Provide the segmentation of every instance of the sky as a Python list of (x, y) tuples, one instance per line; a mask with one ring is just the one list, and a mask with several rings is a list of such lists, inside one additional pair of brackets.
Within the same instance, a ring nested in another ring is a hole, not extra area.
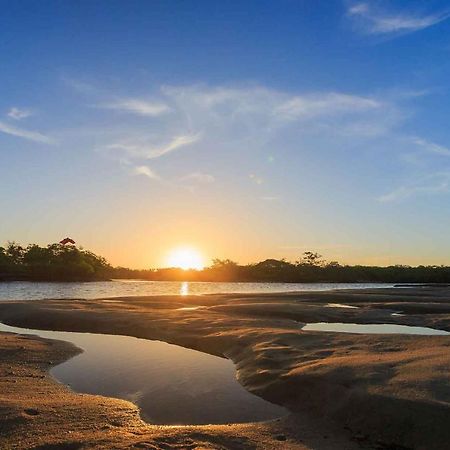
[(245, 0), (125, 1), (0, 1), (0, 177), (0, 242), (13, 241), (45, 245), (69, 236), (80, 245), (106, 257), (112, 264), (138, 268), (164, 266), (168, 253), (183, 245), (199, 250), (208, 264), (211, 258), (229, 258), (244, 264), (274, 257), (297, 261), (305, 250), (317, 251), (327, 259), (349, 264), (450, 264), (450, 1)]

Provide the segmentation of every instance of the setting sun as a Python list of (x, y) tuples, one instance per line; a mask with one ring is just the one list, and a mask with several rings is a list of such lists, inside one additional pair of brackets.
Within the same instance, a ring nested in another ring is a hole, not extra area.
[(175, 267), (180, 268), (184, 270), (193, 269), (202, 269), (204, 266), (204, 260), (201, 254), (196, 250), (192, 248), (186, 247), (174, 249), (169, 255), (168, 254), (167, 263), (169, 267)]

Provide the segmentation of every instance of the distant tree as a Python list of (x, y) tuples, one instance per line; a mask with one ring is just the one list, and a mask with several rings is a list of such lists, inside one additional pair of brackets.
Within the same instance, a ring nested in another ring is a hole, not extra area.
[(287, 262), (284, 258), (280, 260), (272, 259), (267, 259), (254, 265), (254, 267), (257, 267), (263, 269), (274, 269), (281, 270), (287, 267), (293, 266), (292, 265), (292, 264), (288, 262)]
[(330, 261), (325, 263), (325, 267), (330, 268), (338, 268), (342, 266), (338, 263), (340, 262), (334, 261)]
[(12, 259), (4, 247), (0, 247), (0, 272), (9, 272), (13, 269), (14, 265)]
[(322, 255), (319, 254), (314, 252), (308, 251), (307, 251), (303, 253), (303, 255), (302, 259), (299, 263), (300, 265), (304, 265), (316, 267), (320, 267), (320, 266), (324, 265), (324, 261), (322, 259)]
[(84, 280), (106, 279), (110, 277), (112, 269), (105, 259), (90, 252), (74, 246), (67, 246), (60, 244), (51, 244), (46, 247), (42, 247), (35, 244), (29, 245), (25, 248), (13, 242), (9, 242), (5, 248), (0, 247), (0, 275), (3, 273), (10, 278), (15, 276), (20, 279), (27, 278), (42, 280)]
[[(241, 267), (236, 262), (229, 259), (222, 259), (216, 258), (212, 260), (212, 265), (207, 268), (203, 270), (204, 276), (205, 281), (232, 281), (239, 278), (239, 271)], [(199, 274), (195, 276), (198, 278)]]
[(235, 262), (229, 259), (224, 259), (214, 258), (212, 261), (212, 265), (209, 267), (212, 269), (226, 269), (235, 268), (239, 265)]
[(24, 255), (25, 251), (23, 247), (22, 247), (14, 241), (9, 241), (5, 250), (6, 255), (10, 258), (13, 264), (19, 264), (22, 262)]

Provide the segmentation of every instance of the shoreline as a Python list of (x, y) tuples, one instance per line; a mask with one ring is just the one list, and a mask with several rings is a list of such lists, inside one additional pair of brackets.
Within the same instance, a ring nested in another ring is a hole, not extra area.
[(371, 284), (389, 285), (393, 287), (450, 287), (449, 281), (436, 282), (418, 281), (393, 281), (365, 280), (357, 279), (356, 281), (342, 280), (327, 280), (303, 281), (264, 279), (236, 279), (234, 280), (226, 278), (213, 280), (209, 279), (158, 279), (136, 278), (117, 278), (113, 277), (90, 279), (75, 279), (71, 278), (65, 279), (43, 278), (36, 278), (24, 276), (20, 277), (0, 277), (0, 283), (16, 282), (49, 283), (93, 283), (97, 282), (128, 281), (153, 282), (196, 283), (228, 283), (251, 284), (335, 284), (339, 285), (352, 284), (360, 285)]
[[(10, 325), (30, 328), (120, 334), (159, 340), (230, 358), (235, 363), (239, 380), (247, 389), (268, 400), (288, 407), (292, 412), (291, 417), (276, 423), (284, 430), (289, 422), (297, 423), (293, 430), (312, 433), (297, 424), (298, 416), (314, 421), (321, 417), (327, 417), (322, 427), (332, 427), (334, 439), (346, 440), (345, 446), (331, 447), (330, 435), (324, 444), (308, 447), (297, 433), (294, 440), (283, 430), (286, 439), (266, 448), (280, 448), (288, 442), (290, 448), (362, 448), (366, 445), (402, 445), (408, 448), (438, 448), (450, 435), (445, 424), (450, 423), (450, 388), (448, 380), (450, 365), (450, 337), (390, 335), (361, 335), (334, 333), (302, 332), (294, 321), (304, 323), (311, 321), (337, 321), (363, 323), (394, 323), (406, 325), (429, 326), (450, 330), (450, 289), (427, 288), (346, 290), (276, 294), (235, 294), (195, 296), (169, 296), (114, 298), (114, 303), (103, 300), (45, 300), (0, 302), (0, 320)], [(359, 304), (356, 309), (330, 308), (325, 303), (342, 303)], [(391, 316), (389, 312), (400, 307), (408, 311), (406, 316)], [(201, 310), (183, 310), (178, 308), (192, 304), (202, 304)], [(266, 424), (245, 424), (246, 430), (270, 426)], [(264, 448), (264, 442), (257, 439), (254, 448)], [(77, 410), (78, 417), (83, 417), (84, 409)], [(37, 439), (43, 437), (35, 430)], [(25, 433), (33, 436), (33, 429)]]

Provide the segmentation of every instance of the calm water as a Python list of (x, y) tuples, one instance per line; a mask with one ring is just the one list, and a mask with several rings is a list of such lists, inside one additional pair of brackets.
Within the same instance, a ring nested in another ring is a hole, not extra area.
[(115, 280), (108, 282), (55, 283), (35, 282), (0, 282), (0, 300), (29, 300), (49, 298), (83, 298), (87, 299), (107, 297), (117, 297), (159, 295), (192, 295), (226, 293), (269, 293), (307, 291), (323, 291), (337, 289), (378, 288), (393, 287), (393, 284), (375, 283), (348, 283), (344, 284), (332, 283), (256, 283), (214, 282), (172, 282), (125, 280)]
[(58, 380), (78, 392), (114, 397), (129, 400), (139, 406), (142, 418), (150, 423), (157, 424), (179, 424), (238, 423), (273, 419), (288, 414), (286, 409), (270, 403), (248, 392), (238, 383), (233, 363), (229, 360), (167, 343), (124, 336), (33, 330), (6, 326), (0, 323), (0, 331), (38, 335), (42, 337), (72, 342), (84, 352), (57, 366), (51, 370), (51, 374)]
[(322, 322), (318, 323), (310, 323), (302, 327), (302, 330), (307, 331), (341, 332), (346, 333), (375, 334), (400, 334), (423, 335), (450, 335), (450, 332), (424, 327), (411, 326), (391, 324), (365, 324), (343, 323), (331, 323)]

